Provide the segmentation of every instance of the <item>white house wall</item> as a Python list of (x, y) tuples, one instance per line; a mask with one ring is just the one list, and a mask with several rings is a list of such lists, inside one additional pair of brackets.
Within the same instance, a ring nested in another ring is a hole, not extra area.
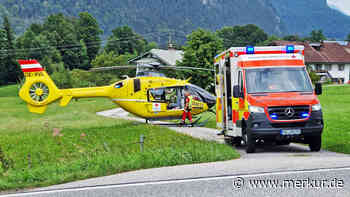
[(331, 64), (331, 70), (327, 71), (331, 74), (332, 78), (344, 78), (345, 80), (345, 67), (343, 71), (339, 71), (339, 66), (337, 64), (333, 64), (332, 66)]
[[(343, 71), (339, 71), (339, 65), (337, 64), (332, 64), (331, 67), (332, 68), (328, 71), (332, 77), (333, 78), (343, 78), (345, 83), (347, 83), (350, 79), (350, 64), (345, 64), (344, 69)], [(316, 70), (316, 65), (312, 64), (308, 64), (308, 66), (312, 68), (314, 70)], [(321, 67), (322, 70), (326, 70), (326, 65), (324, 64), (322, 64)]]
[(348, 83), (350, 79), (350, 64), (346, 64), (344, 69), (345, 73), (345, 81), (343, 82)]

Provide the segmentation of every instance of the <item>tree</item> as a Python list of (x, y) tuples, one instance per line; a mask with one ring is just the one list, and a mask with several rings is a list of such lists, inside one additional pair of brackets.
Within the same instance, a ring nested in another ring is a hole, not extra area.
[(12, 83), (16, 83), (18, 80), (20, 74), (20, 70), (19, 66), (16, 61), (15, 41), (15, 37), (8, 17), (4, 15), (3, 20), (3, 26), (5, 45), (3, 50), (4, 54), (3, 65), (3, 72), (7, 74), (6, 75), (3, 80), (5, 81), (5, 84)]
[[(119, 55), (119, 57), (116, 53), (112, 51), (110, 52), (104, 52), (98, 55), (92, 62), (92, 67), (96, 68), (100, 67), (104, 67), (119, 66), (128, 65), (128, 60), (136, 57), (136, 55), (132, 54)], [(112, 73), (119, 78), (120, 78), (124, 75), (133, 76), (135, 76), (135, 70), (131, 69), (119, 69), (121, 70), (109, 71), (107, 72)]]
[(49, 41), (51, 47), (55, 47), (59, 51), (61, 56), (64, 63), (65, 68), (71, 69), (71, 70), (75, 68), (80, 67), (81, 59), (80, 60), (81, 51), (83, 46), (77, 38), (77, 32), (76, 34), (75, 24), (73, 20), (66, 17), (62, 14), (55, 14), (48, 16), (43, 25), (44, 32), (43, 30), (42, 34), (46, 36)]
[(323, 31), (321, 30), (314, 30), (310, 33), (310, 37), (309, 38), (305, 38), (308, 40), (312, 42), (319, 42), (323, 41), (327, 39), (323, 33)]
[(268, 36), (262, 29), (257, 26), (252, 24), (248, 24), (248, 25), (243, 26), (225, 27), (220, 30), (217, 31), (218, 36), (223, 39), (224, 43), (224, 48), (237, 47), (241, 47), (249, 45), (254, 45), (252, 46), (258, 45), (265, 41), (268, 37)]
[(86, 12), (83, 12), (79, 14), (79, 16), (77, 28), (77, 39), (79, 40), (83, 40), (85, 43), (87, 50), (87, 55), (89, 59), (89, 63), (95, 58), (99, 51), (101, 44), (101, 40), (100, 36), (103, 32), (100, 28), (98, 23), (96, 19), (93, 16)]
[(348, 34), (346, 40), (346, 41), (350, 42), (350, 34)]
[(145, 47), (147, 43), (146, 40), (139, 35), (134, 32), (130, 27), (126, 26), (122, 26), (117, 28), (112, 31), (112, 35), (109, 37), (108, 42), (106, 47), (106, 51), (109, 52), (114, 51), (117, 55), (121, 55), (129, 53), (130, 54), (140, 54), (145, 51)]
[(288, 41), (302, 41), (304, 40), (297, 35), (288, 35), (284, 37), (281, 39)]
[(0, 85), (5, 85), (7, 82), (7, 71), (5, 62), (5, 58), (7, 53), (6, 48), (6, 34), (4, 29), (0, 28)]
[(271, 43), (272, 45), (274, 41), (277, 41), (282, 39), (274, 35), (270, 35), (272, 36), (269, 36), (267, 40), (266, 40), (260, 45), (265, 46), (271, 46)]
[(158, 48), (158, 44), (155, 42), (149, 42), (145, 48), (145, 51), (151, 51), (149, 50), (154, 49)]
[[(188, 40), (184, 49), (184, 57), (182, 62), (178, 62), (178, 66), (185, 66), (210, 69), (213, 68), (213, 62), (214, 58), (223, 48), (223, 44), (222, 40), (214, 33), (201, 29), (197, 29), (199, 30), (194, 31), (188, 36)], [(187, 78), (192, 76), (191, 82), (198, 85), (203, 88), (208, 90), (212, 90), (214, 83), (214, 74), (210, 71), (201, 71), (198, 70), (194, 71), (190, 71), (186, 73), (179, 73), (183, 77)]]

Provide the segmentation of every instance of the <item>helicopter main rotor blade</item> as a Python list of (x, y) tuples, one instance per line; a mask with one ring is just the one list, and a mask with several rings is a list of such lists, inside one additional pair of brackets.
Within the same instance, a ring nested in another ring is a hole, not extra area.
[(182, 70), (199, 70), (210, 71), (214, 72), (216, 70), (212, 69), (203, 68), (193, 67), (188, 67), (172, 66), (162, 66), (158, 68), (163, 69), (167, 69)]
[(105, 71), (112, 70), (127, 69), (135, 69), (138, 67), (136, 66), (131, 65), (128, 65), (124, 66), (119, 66), (105, 67), (93, 68), (89, 70), (90, 72), (99, 71)]

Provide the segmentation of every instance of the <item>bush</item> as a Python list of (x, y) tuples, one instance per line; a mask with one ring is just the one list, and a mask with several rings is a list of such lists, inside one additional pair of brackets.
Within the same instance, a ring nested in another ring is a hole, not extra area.
[(309, 75), (313, 84), (314, 84), (320, 81), (320, 76), (315, 73), (314, 71), (310, 70), (309, 71)]
[(70, 74), (72, 78), (72, 84), (71, 84), (73, 88), (89, 87), (98, 86), (102, 86), (109, 85), (119, 80), (116, 76), (110, 73), (103, 73), (89, 72), (82, 70), (76, 69), (72, 71), (71, 70)]
[(63, 63), (58, 63), (60, 64), (55, 64), (51, 67), (53, 67), (53, 73), (51, 76), (52, 79), (55, 83), (58, 88), (68, 88), (72, 87), (72, 80), (71, 75), (70, 75), (68, 70), (65, 69)]

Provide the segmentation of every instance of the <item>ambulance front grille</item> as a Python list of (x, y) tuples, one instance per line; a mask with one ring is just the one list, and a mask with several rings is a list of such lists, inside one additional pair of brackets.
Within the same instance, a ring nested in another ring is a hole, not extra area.
[(268, 107), (268, 112), (271, 119), (278, 120), (296, 120), (305, 119), (305, 117), (303, 117), (303, 114), (308, 114), (310, 110), (310, 107), (306, 105), (302, 105), (304, 106), (284, 106), (272, 107)]

